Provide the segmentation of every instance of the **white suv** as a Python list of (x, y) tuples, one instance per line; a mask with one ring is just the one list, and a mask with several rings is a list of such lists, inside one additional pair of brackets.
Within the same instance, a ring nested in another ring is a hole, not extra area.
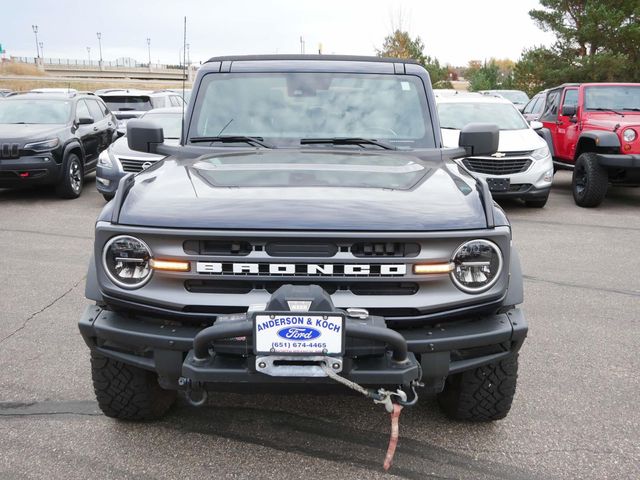
[(152, 91), (131, 89), (106, 89), (96, 91), (95, 94), (100, 96), (114, 114), (118, 120), (118, 132), (122, 134), (126, 133), (126, 124), (129, 119), (138, 118), (150, 110), (159, 108), (176, 107), (181, 107), (184, 102), (181, 96), (176, 92), (169, 90)]
[(553, 163), (547, 144), (534, 130), (543, 126), (538, 122), (533, 122), (529, 125), (517, 108), (509, 101), (502, 98), (487, 96), (465, 96), (461, 97), (442, 97), (436, 98), (442, 131), (443, 147), (457, 147), (460, 130), (469, 123), (491, 123), (499, 126), (499, 151), (490, 156), (469, 157), (458, 162), (474, 175), (486, 179), (494, 198), (514, 197), (522, 199), (528, 207), (543, 208), (548, 199), (553, 177)]

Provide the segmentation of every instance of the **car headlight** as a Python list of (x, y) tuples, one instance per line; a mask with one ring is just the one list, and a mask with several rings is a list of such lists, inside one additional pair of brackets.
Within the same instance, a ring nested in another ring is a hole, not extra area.
[(479, 293), (487, 290), (497, 282), (503, 267), (503, 259), (501, 251), (499, 247), (491, 241), (480, 239), (464, 242), (455, 252), (452, 259), (454, 264), (454, 268), (450, 275), (455, 285), (464, 292), (471, 293)]
[(535, 150), (531, 153), (531, 157), (535, 160), (541, 160), (546, 158), (551, 155), (549, 149), (546, 145), (542, 147)]
[(623, 131), (623, 138), (625, 142), (632, 142), (637, 138), (637, 134), (635, 130), (630, 128), (627, 129)]
[(38, 152), (42, 152), (49, 151), (57, 147), (60, 143), (58, 138), (53, 138), (51, 139), (29, 143), (24, 146), (24, 150), (30, 150)]
[(114, 237), (108, 241), (103, 250), (103, 265), (107, 275), (113, 283), (123, 288), (132, 289), (138, 288), (142, 286), (150, 279), (152, 271), (150, 263), (152, 253), (148, 246), (142, 241), (134, 237), (124, 235)]
[(108, 149), (106, 149), (100, 153), (98, 161), (98, 165), (103, 167), (106, 168), (113, 168), (113, 163), (111, 159), (111, 156)]

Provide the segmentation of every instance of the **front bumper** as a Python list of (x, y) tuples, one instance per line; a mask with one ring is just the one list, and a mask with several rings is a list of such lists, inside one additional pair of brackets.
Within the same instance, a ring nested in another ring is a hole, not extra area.
[(44, 153), (39, 155), (16, 158), (17, 159), (0, 159), (0, 187), (15, 187), (42, 184), (52, 184), (57, 182), (61, 178), (62, 166), (58, 164), (50, 153)]
[[(205, 361), (197, 359), (194, 353), (194, 338), (205, 328), (147, 317), (137, 318), (106, 310), (98, 306), (88, 306), (79, 321), (80, 331), (87, 345), (97, 353), (134, 366), (156, 372), (164, 388), (178, 389), (186, 380), (203, 384), (264, 384), (329, 383), (328, 377), (275, 377), (256, 372), (251, 337), (228, 342), (212, 342), (209, 349), (214, 354)], [(519, 350), (526, 336), (528, 328), (522, 311), (517, 307), (504, 313), (482, 316), (431, 326), (396, 331), (404, 338), (408, 352), (408, 362), (396, 363), (382, 342), (350, 337), (348, 332), (341, 376), (366, 385), (403, 385), (422, 376), (422, 381), (430, 391), (441, 391), (446, 376), (506, 358)]]
[(631, 169), (640, 171), (640, 154), (597, 154), (599, 164), (605, 167), (614, 168)]

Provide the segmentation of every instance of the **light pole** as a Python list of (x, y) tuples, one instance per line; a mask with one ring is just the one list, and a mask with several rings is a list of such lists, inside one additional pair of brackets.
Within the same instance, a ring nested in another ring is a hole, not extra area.
[(37, 56), (38, 60), (40, 58), (40, 54), (38, 38), (38, 26), (36, 25), (32, 25), (32, 29), (34, 34), (35, 34), (36, 47), (37, 51)]
[(146, 40), (148, 47), (148, 60), (149, 70), (151, 67), (151, 49), (150, 51), (151, 40), (152, 39), (148, 38)]
[(99, 66), (102, 67), (103, 61), (101, 43), (101, 32), (97, 32), (97, 38), (99, 42), (99, 53), (100, 57), (99, 62)]
[(43, 42), (41, 41), (39, 42), (40, 52), (42, 56), (43, 60), (44, 62), (44, 55)]
[(91, 64), (91, 47), (87, 46), (86, 49), (87, 49), (88, 57), (89, 67)]

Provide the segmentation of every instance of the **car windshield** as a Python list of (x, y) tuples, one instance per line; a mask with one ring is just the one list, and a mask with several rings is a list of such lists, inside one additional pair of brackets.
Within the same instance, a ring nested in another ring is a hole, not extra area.
[(496, 124), (500, 130), (519, 130), (529, 128), (528, 125), (514, 106), (506, 103), (454, 102), (450, 103), (442, 103), (438, 105), (438, 111), (442, 128), (460, 130), (466, 125), (470, 123), (487, 123)]
[(603, 109), (606, 110), (635, 110), (640, 109), (640, 86), (598, 86), (596, 87), (586, 87), (584, 105), (587, 110)]
[(209, 74), (203, 78), (196, 101), (188, 137), (244, 136), (259, 137), (276, 146), (299, 144), (301, 139), (362, 138), (379, 140), (400, 147), (433, 147), (435, 142), (427, 107), (424, 86), (417, 76), (333, 73), (275, 73)]
[(151, 121), (162, 127), (165, 139), (179, 139), (181, 135), (182, 122), (181, 121), (182, 117), (180, 113), (155, 113), (151, 112), (144, 115), (144, 119)]
[(506, 90), (504, 91), (495, 91), (494, 93), (498, 94), (504, 98), (514, 103), (521, 104), (526, 104), (529, 100), (528, 96), (524, 92), (520, 91), (510, 91)]
[(102, 98), (111, 111), (147, 111), (153, 108), (149, 96), (103, 96)]
[(7, 99), (0, 102), (0, 124), (17, 124), (21, 123), (30, 124), (64, 124), (68, 122), (70, 118), (71, 108), (71, 102), (67, 100), (22, 99)]

